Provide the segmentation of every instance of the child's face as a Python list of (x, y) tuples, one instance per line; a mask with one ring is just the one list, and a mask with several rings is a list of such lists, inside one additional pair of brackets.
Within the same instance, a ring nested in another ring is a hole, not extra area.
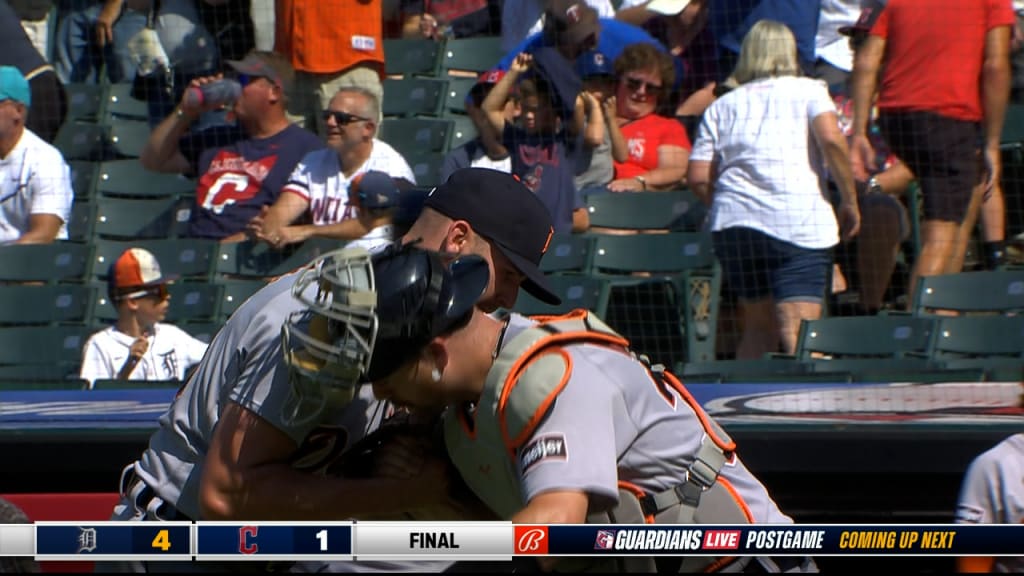
[(556, 124), (554, 112), (550, 101), (546, 95), (531, 95), (522, 99), (519, 120), (523, 129), (528, 133), (553, 132)]

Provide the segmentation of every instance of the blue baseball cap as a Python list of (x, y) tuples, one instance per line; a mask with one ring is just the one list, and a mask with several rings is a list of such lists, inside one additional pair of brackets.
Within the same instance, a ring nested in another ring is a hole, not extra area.
[(367, 171), (357, 177), (353, 183), (354, 199), (360, 209), (379, 210), (393, 208), (398, 205), (400, 193), (393, 179), (388, 174), (378, 171)]
[(613, 68), (609, 58), (604, 54), (596, 50), (592, 50), (583, 54), (579, 59), (580, 65), (580, 74), (581, 78), (597, 77), (602, 76), (614, 76)]
[(31, 102), (30, 90), (28, 82), (22, 74), (17, 68), (10, 66), (0, 66), (0, 101), (7, 100), (13, 100), (21, 103), (29, 107)]

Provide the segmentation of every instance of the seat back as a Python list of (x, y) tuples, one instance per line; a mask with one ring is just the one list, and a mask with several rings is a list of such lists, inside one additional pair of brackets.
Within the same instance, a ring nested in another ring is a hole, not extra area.
[(554, 234), (550, 240), (548, 248), (541, 261), (540, 268), (544, 273), (586, 273), (590, 268), (590, 260), (596, 238), (591, 236), (576, 234)]
[(100, 194), (108, 196), (141, 197), (179, 197), (195, 194), (195, 182), (180, 175), (151, 172), (145, 169), (138, 159), (125, 159), (105, 162), (99, 165), (94, 189)]
[(45, 365), (52, 364), (75, 365), (81, 361), (83, 347), (90, 333), (90, 329), (85, 326), (20, 326), (0, 328), (0, 365)]
[(444, 105), (447, 87), (447, 83), (444, 79), (432, 78), (407, 77), (400, 79), (389, 78), (384, 80), (384, 97), (382, 107), (383, 116), (390, 117), (440, 116)]
[(688, 189), (662, 192), (606, 193), (588, 195), (585, 200), (592, 228), (602, 228), (636, 230), (687, 230), (694, 231), (700, 229), (707, 212), (705, 205)]
[(25, 282), (36, 282), (83, 281), (88, 270), (92, 249), (86, 244), (59, 241), (49, 244), (9, 245), (0, 247), (0, 281)]
[(24, 284), (0, 285), (0, 325), (46, 324), (72, 322), (85, 323), (89, 317), (94, 297), (94, 290), (89, 286), (77, 284), (54, 284), (46, 285)]
[(936, 319), (938, 323), (931, 353), (932, 358), (940, 360), (969, 357), (1010, 357), (1024, 359), (1024, 316), (964, 316), (962, 317), (944, 317)]
[(171, 237), (175, 228), (177, 200), (173, 198), (143, 199), (130, 199), (110, 197), (98, 197), (96, 203), (96, 217), (94, 233), (97, 238), (132, 240), (166, 238)]
[(470, 37), (449, 39), (444, 45), (441, 68), (443, 76), (453, 70), (479, 73), (495, 68), (505, 54), (501, 47), (501, 37)]
[(389, 144), (405, 157), (421, 154), (427, 152), (444, 154), (447, 150), (453, 127), (453, 123), (446, 119), (412, 118), (387, 118), (382, 121), (380, 138)]
[(994, 270), (922, 277), (918, 282), (913, 311), (915, 315), (931, 314), (937, 311), (954, 311), (960, 313), (986, 312), (991, 313), (1024, 313), (1024, 270)]
[(924, 357), (928, 354), (935, 326), (935, 319), (903, 315), (875, 315), (877, 316), (835, 317), (802, 322), (798, 338), (796, 356), (802, 360), (813, 360), (822, 356), (841, 358), (848, 357), (883, 358)]
[(523, 315), (558, 315), (567, 313), (575, 309), (584, 309), (596, 312), (605, 308), (608, 295), (606, 283), (599, 279), (582, 275), (548, 275), (548, 280), (553, 290), (561, 299), (562, 303), (558, 305), (548, 304), (537, 299), (521, 288), (513, 310)]
[(390, 38), (384, 40), (383, 45), (385, 57), (385, 70), (388, 75), (412, 75), (435, 76), (440, 72), (443, 43), (428, 39), (394, 39)]

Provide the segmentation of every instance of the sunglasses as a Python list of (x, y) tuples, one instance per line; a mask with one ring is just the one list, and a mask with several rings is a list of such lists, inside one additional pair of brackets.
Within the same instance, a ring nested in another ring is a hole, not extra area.
[(637, 92), (642, 88), (644, 88), (646, 93), (655, 96), (660, 95), (663, 88), (663, 86), (644, 81), (637, 78), (627, 76), (625, 79), (626, 85), (630, 92)]
[(345, 126), (354, 122), (361, 121), (368, 121), (370, 119), (344, 112), (329, 110), (324, 110), (322, 114), (325, 122), (329, 121), (332, 117), (338, 126)]
[(166, 285), (159, 285), (153, 287), (144, 289), (129, 293), (120, 296), (119, 299), (124, 300), (132, 300), (150, 297), (154, 297), (158, 299), (158, 301), (163, 301), (169, 298), (169, 293)]

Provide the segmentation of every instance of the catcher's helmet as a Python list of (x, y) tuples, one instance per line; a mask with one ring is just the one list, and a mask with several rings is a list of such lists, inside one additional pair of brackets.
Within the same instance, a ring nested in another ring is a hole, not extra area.
[[(434, 337), (447, 333), (467, 320), (489, 283), (489, 271), (486, 261), (478, 256), (462, 256), (446, 266), (438, 253), (406, 245), (402, 247), (393, 246), (373, 256), (361, 249), (344, 249), (321, 256), (296, 282), (292, 293), (315, 313), (326, 319), (326, 330), (309, 329), (306, 333), (291, 322), (284, 327), (286, 337), (295, 337), (305, 343), (308, 354), (318, 359), (317, 379), (332, 386), (355, 387), (360, 383), (384, 377), (414, 356)], [(304, 295), (311, 282), (317, 282), (320, 288), (314, 300)]]

